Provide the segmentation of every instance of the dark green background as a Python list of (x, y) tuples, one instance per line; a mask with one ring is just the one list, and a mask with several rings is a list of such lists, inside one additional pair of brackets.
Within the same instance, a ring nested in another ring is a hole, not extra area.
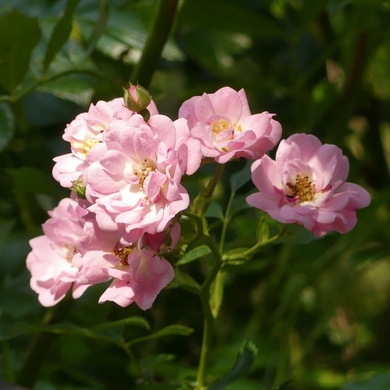
[[(291, 226), (289, 238), (266, 249), (245, 265), (229, 266), (225, 279), (224, 299), (217, 324), (216, 338), (208, 369), (210, 382), (226, 373), (233, 364), (241, 342), (248, 338), (258, 346), (258, 355), (249, 375), (227, 388), (234, 390), (283, 389), (316, 390), (386, 390), (390, 388), (390, 226), (389, 222), (390, 106), (390, 2), (375, 0), (184, 0), (177, 16), (172, 36), (163, 52), (149, 88), (161, 112), (176, 120), (179, 106), (187, 98), (228, 85), (236, 89), (245, 88), (252, 112), (270, 111), (276, 114), (284, 129), (284, 138), (295, 132), (314, 133), (324, 142), (337, 144), (351, 160), (350, 180), (364, 186), (372, 195), (372, 205), (358, 212), (358, 224), (353, 231), (343, 236), (331, 234), (320, 240), (298, 227)], [(4, 381), (20, 383), (26, 351), (48, 310), (43, 309), (29, 286), (29, 274), (25, 267), (29, 238), (42, 234), (40, 226), (47, 218), (47, 212), (69, 193), (51, 178), (52, 157), (69, 152), (68, 144), (61, 139), (65, 125), (99, 99), (108, 100), (121, 95), (144, 45), (156, 5), (154, 1), (98, 1), (0, 0), (0, 344), (0, 376)], [(173, 286), (161, 292), (152, 309), (144, 313), (134, 305), (123, 310), (112, 303), (96, 304), (105, 286), (93, 287), (65, 311), (59, 327), (50, 331), (60, 334), (49, 338), (39, 354), (43, 363), (33, 389), (142, 389), (135, 366), (117, 343), (150, 334), (141, 324), (115, 327), (106, 332), (85, 336), (83, 329), (135, 315), (147, 318), (153, 332), (173, 323), (194, 328), (192, 335), (184, 336), (176, 329), (167, 337), (153, 339), (134, 346), (133, 352), (150, 379), (149, 389), (187, 389), (185, 382), (195, 378), (201, 342), (202, 321), (200, 305), (196, 297)], [(229, 249), (248, 245), (255, 233), (260, 212), (242, 208), (243, 196), (253, 188), (248, 184), (240, 190), (239, 211), (228, 232)], [(229, 195), (229, 176), (243, 166), (242, 162), (231, 162), (227, 166), (215, 200), (224, 208)], [(183, 181), (193, 197), (197, 193), (197, 178), (187, 178)], [(192, 262), (187, 269), (195, 278), (201, 276), (204, 267)], [(216, 167), (207, 167), (198, 172), (203, 178), (208, 178)]]

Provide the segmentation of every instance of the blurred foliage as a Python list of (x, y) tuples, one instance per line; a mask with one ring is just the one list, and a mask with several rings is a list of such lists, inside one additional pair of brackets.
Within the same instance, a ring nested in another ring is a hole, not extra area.
[[(234, 368), (240, 344), (250, 339), (259, 349), (250, 374), (229, 385), (227, 389), (380, 390), (390, 389), (390, 251), (390, 181), (390, 0), (183, 0), (173, 34), (163, 52), (150, 89), (161, 113), (176, 118), (179, 105), (187, 98), (228, 85), (236, 89), (245, 88), (253, 113), (266, 110), (276, 114), (284, 129), (284, 137), (296, 132), (309, 132), (341, 147), (352, 163), (349, 179), (365, 187), (373, 194), (371, 207), (358, 212), (357, 228), (343, 236), (331, 234), (320, 240), (296, 226), (288, 226), (286, 238), (265, 249), (257, 258), (240, 265), (229, 265), (219, 283), (224, 295), (217, 322), (216, 338), (208, 369), (210, 384)], [(51, 177), (52, 157), (69, 152), (61, 137), (65, 125), (99, 99), (108, 100), (121, 95), (144, 46), (156, 5), (154, 0), (0, 0), (0, 376), (5, 382), (20, 383), (24, 361), (39, 330), (47, 336), (36, 361), (44, 361), (33, 389), (134, 389), (146, 387), (151, 390), (189, 389), (195, 377), (201, 342), (202, 320), (197, 296), (177, 288), (180, 282), (161, 292), (152, 309), (144, 313), (134, 306), (122, 309), (111, 303), (96, 305), (104, 286), (92, 288), (78, 300), (53, 309), (42, 309), (29, 286), (29, 274), (25, 267), (29, 239), (41, 233), (40, 225), (47, 219), (47, 212), (69, 193), (59, 187)], [(236, 176), (229, 188), (229, 179), (245, 165), (240, 161), (228, 164), (208, 214), (217, 235), (231, 189), (236, 192), (235, 211), (227, 233), (230, 251), (254, 242), (262, 214), (246, 208), (243, 196), (252, 190), (252, 185)], [(194, 286), (208, 266), (187, 259), (180, 267), (194, 275)], [(194, 199), (197, 193), (198, 183), (191, 177), (183, 181)], [(206, 166), (199, 172), (205, 180), (213, 174), (212, 167)], [(104, 329), (97, 326), (105, 323), (117, 324)], [(271, 231), (277, 226), (266, 219)]]

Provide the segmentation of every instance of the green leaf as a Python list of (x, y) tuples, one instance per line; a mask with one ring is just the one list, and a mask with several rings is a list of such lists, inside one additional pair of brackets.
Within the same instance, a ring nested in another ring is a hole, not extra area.
[(197, 1), (187, 1), (183, 4), (180, 15), (180, 19), (186, 28), (191, 27), (209, 29), (213, 29), (221, 31), (236, 32), (246, 34), (257, 38), (272, 37), (280, 37), (283, 33), (276, 23), (275, 19), (263, 16), (253, 12), (240, 5), (235, 5), (222, 1), (199, 0)]
[[(238, 265), (250, 259), (252, 257), (244, 257), (242, 254), (250, 248), (246, 248), (244, 247), (242, 248), (236, 248), (231, 250), (224, 254), (223, 259), (223, 261), (229, 262), (231, 264), (236, 264)], [(242, 257), (240, 259), (236, 260), (235, 259), (233, 263), (228, 259), (233, 256), (235, 257), (238, 255), (242, 255)]]
[(188, 56), (200, 66), (204, 68), (208, 71), (218, 75), (233, 72), (236, 67), (237, 56), (242, 54), (251, 46), (252, 42), (250, 38), (242, 34), (216, 30), (208, 30), (203, 28), (190, 31), (183, 35), (183, 41), (188, 51)]
[(138, 343), (162, 337), (171, 336), (175, 336), (179, 335), (182, 336), (186, 336), (190, 335), (193, 331), (193, 329), (185, 326), (179, 325), (170, 325), (148, 336), (140, 337), (132, 340), (125, 344), (128, 346), (131, 346)]
[(80, 0), (68, 0), (64, 14), (62, 18), (58, 22), (54, 28), (49, 41), (45, 55), (44, 62), (44, 71), (45, 73), (50, 64), (56, 55), (68, 39), (70, 35), (72, 29), (72, 25), (73, 15), (76, 8)]
[(224, 275), (225, 273), (220, 270), (217, 275), (210, 287), (210, 297), (209, 302), (212, 314), (214, 318), (217, 318), (222, 302), (223, 298), (224, 280)]
[(211, 252), (210, 248), (206, 245), (201, 245), (191, 250), (184, 255), (176, 264), (176, 266), (186, 264), (195, 260), (203, 256), (210, 254)]
[(0, 121), (1, 125), (0, 132), (0, 151), (4, 149), (12, 138), (14, 134), (15, 129), (15, 125), (14, 116), (12, 111), (9, 105), (1, 102), (0, 107)]
[(241, 212), (241, 211), (252, 207), (246, 202), (247, 195), (238, 195), (240, 196), (235, 196), (234, 200), (233, 198), (232, 206), (230, 212), (230, 217)]
[(293, 389), (289, 386), (294, 382), (291, 380), (289, 380), (285, 382), (280, 385), (276, 388), (274, 389), (277, 390), (289, 390), (290, 387), (291, 390)]
[(257, 236), (258, 242), (264, 242), (268, 240), (269, 238), (270, 232), (269, 227), (265, 220), (265, 218), (261, 218), (257, 230)]
[(238, 379), (248, 374), (258, 352), (257, 347), (250, 341), (244, 341), (237, 356), (236, 360), (233, 366), (226, 375), (212, 383), (207, 390), (220, 390), (225, 388), (229, 385), (234, 382)]
[[(38, 91), (48, 93), (60, 98), (66, 100), (73, 102), (81, 106), (86, 107), (89, 105), (94, 91), (93, 86), (93, 78), (88, 76), (82, 75), (72, 75), (48, 82), (37, 88)], [(55, 63), (54, 61), (52, 69)]]
[(21, 167), (23, 168), (7, 169), (6, 171), (12, 179), (14, 186), (14, 191), (22, 193), (37, 193), (50, 195), (55, 196), (62, 196), (62, 190), (52, 178), (41, 171), (37, 169), (28, 167)]
[(99, 17), (95, 24), (91, 35), (88, 40), (86, 54), (87, 57), (94, 50), (97, 43), (99, 39), (102, 35), (106, 26), (107, 22), (109, 18), (109, 6), (107, 0), (100, 0), (100, 4), (99, 9), (100, 7)]
[(132, 316), (134, 317), (130, 317), (115, 321), (96, 325), (90, 328), (90, 330), (94, 331), (99, 330), (112, 328), (121, 327), (125, 326), (132, 325), (138, 326), (143, 328), (146, 330), (150, 330), (150, 326), (148, 322), (145, 318), (138, 316)]
[(345, 384), (342, 388), (342, 390), (388, 390), (390, 387), (390, 373), (379, 373), (375, 374), (369, 378), (354, 381), (350, 383)]
[(179, 268), (175, 268), (175, 277), (173, 283), (175, 283), (179, 286), (195, 293), (198, 293), (200, 290), (200, 285), (189, 275), (183, 272), (181, 272)]
[(20, 83), (25, 76), (29, 68), (31, 53), (40, 40), (41, 32), (37, 18), (31, 18), (27, 17), (16, 10), (14, 10), (0, 19), (0, 85), (5, 91), (12, 92), (16, 86)]
[(221, 220), (223, 220), (224, 217), (222, 208), (220, 204), (214, 201), (212, 201), (209, 206), (205, 214), (205, 217), (212, 218), (217, 218)]
[(253, 162), (254, 161), (247, 160), (245, 167), (240, 171), (233, 174), (230, 179), (231, 189), (232, 192), (235, 192), (244, 185), (251, 179), (251, 166)]
[[(140, 53), (147, 39), (147, 32), (136, 15), (132, 12), (123, 12), (113, 9), (102, 34), (96, 44), (96, 49), (108, 56), (117, 60), (121, 60), (127, 63), (134, 63), (134, 57), (125, 55), (131, 48)], [(93, 30), (97, 22), (89, 16), (94, 13), (90, 12), (81, 16), (77, 14), (77, 20), (81, 28), (83, 36), (86, 39), (93, 35)], [(163, 49), (162, 56), (164, 59), (172, 61), (182, 60), (185, 58), (177, 45), (173, 40), (169, 40)]]
[(10, 340), (11, 339), (19, 336), (28, 334), (33, 333), (35, 328), (31, 325), (26, 323), (15, 323), (11, 325), (2, 323), (0, 325), (0, 341)]

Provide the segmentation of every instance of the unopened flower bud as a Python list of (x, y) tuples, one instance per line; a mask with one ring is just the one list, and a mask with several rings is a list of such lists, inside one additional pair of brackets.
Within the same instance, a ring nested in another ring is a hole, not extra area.
[(147, 108), (150, 103), (152, 99), (151, 95), (146, 89), (139, 85), (133, 85), (131, 83), (129, 89), (124, 89), (124, 97), (125, 105), (128, 109), (137, 113), (140, 113)]
[(78, 197), (82, 199), (86, 199), (86, 188), (83, 183), (82, 177), (79, 178), (79, 179), (72, 181), (72, 185), (70, 188), (70, 190), (74, 191)]

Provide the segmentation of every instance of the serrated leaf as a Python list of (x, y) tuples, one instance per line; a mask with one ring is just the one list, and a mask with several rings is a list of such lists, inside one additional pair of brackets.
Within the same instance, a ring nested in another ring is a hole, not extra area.
[(224, 274), (225, 273), (220, 270), (217, 275), (210, 287), (210, 294), (209, 303), (212, 314), (214, 318), (217, 318), (223, 299), (224, 281)]
[(131, 346), (138, 343), (143, 342), (162, 337), (171, 336), (175, 336), (179, 335), (182, 336), (186, 336), (190, 335), (193, 331), (193, 329), (185, 326), (179, 325), (170, 325), (148, 336), (140, 337), (132, 340), (127, 343), (126, 344), (126, 345)]
[(251, 166), (253, 162), (254, 161), (247, 160), (245, 167), (240, 171), (233, 174), (230, 179), (231, 189), (232, 192), (235, 192), (244, 185), (251, 179)]
[(225, 389), (229, 385), (234, 382), (238, 379), (248, 374), (253, 363), (254, 362), (258, 352), (257, 347), (250, 341), (244, 341), (241, 346), (235, 362), (233, 366), (226, 375), (220, 378), (214, 382), (209, 386), (208, 390), (218, 390)]
[(31, 18), (24, 15), (17, 10), (14, 10), (0, 19), (0, 85), (5, 91), (12, 92), (16, 86), (20, 83), (25, 76), (29, 68), (31, 53), (40, 40), (41, 32), (37, 18)]
[(0, 132), (0, 151), (4, 149), (12, 138), (14, 134), (15, 129), (15, 125), (14, 116), (12, 111), (9, 105), (1, 102), (0, 107), (0, 121), (1, 125)]
[(72, 28), (73, 15), (76, 8), (80, 0), (68, 0), (64, 14), (58, 22), (54, 28), (49, 41), (46, 51), (43, 66), (44, 64), (44, 71), (45, 73), (50, 64), (56, 55), (68, 39), (70, 35)]
[(195, 260), (201, 257), (211, 253), (211, 252), (210, 248), (206, 245), (201, 245), (187, 252), (176, 264), (176, 266), (186, 264)]

